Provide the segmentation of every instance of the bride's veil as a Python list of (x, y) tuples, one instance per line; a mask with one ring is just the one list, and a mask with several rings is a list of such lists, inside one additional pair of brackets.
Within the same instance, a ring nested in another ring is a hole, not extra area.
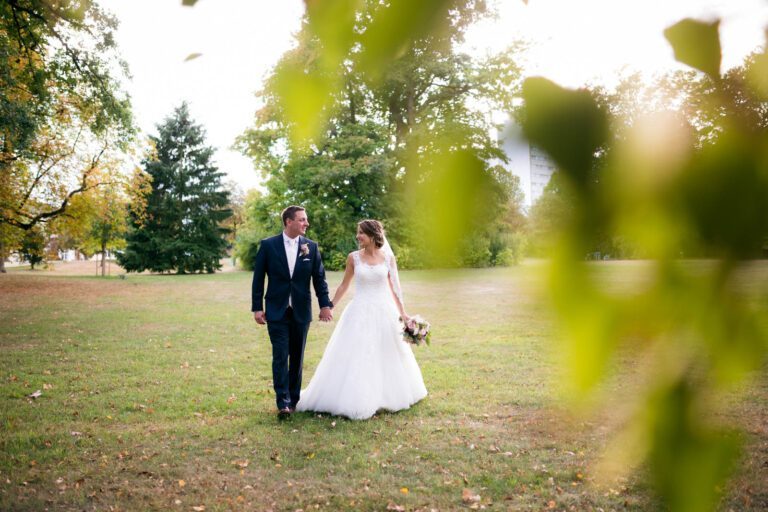
[(385, 255), (385, 259), (389, 273), (389, 278), (393, 288), (402, 306), (404, 307), (404, 303), (395, 256), (390, 244), (384, 235), (384, 243), (381, 249)]

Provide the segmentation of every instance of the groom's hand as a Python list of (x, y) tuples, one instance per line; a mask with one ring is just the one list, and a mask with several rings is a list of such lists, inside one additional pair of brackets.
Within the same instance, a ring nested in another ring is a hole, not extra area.
[(330, 322), (333, 318), (332, 312), (331, 308), (327, 307), (325, 307), (320, 309), (319, 317), (320, 321), (326, 322)]
[(254, 318), (257, 323), (261, 325), (262, 325), (266, 324), (264, 311), (255, 311), (254, 314)]

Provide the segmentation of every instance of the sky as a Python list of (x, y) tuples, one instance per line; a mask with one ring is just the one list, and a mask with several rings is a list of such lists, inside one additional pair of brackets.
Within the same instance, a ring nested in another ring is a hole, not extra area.
[[(99, 0), (100, 5), (117, 16), (120, 22), (117, 39), (122, 55), (130, 67), (132, 79), (124, 85), (131, 96), (136, 123), (145, 134), (156, 134), (156, 127), (183, 101), (188, 101), (193, 118), (206, 128), (208, 144), (216, 148), (216, 164), (245, 190), (259, 186), (259, 176), (249, 159), (230, 149), (236, 137), (250, 126), (259, 104), (255, 94), (282, 54), (293, 46), (293, 36), (299, 29), (304, 7), (303, 0), (201, 0), (192, 8), (181, 6), (181, 0)], [(463, 49), (479, 55), (502, 50), (517, 39), (529, 40), (530, 48), (525, 59), (525, 74), (545, 76), (565, 86), (577, 87), (589, 82), (613, 85), (620, 74), (636, 70), (651, 74), (679, 68), (663, 35), (663, 29), (687, 16), (703, 20), (721, 19), (721, 38), (723, 49), (723, 70), (739, 64), (747, 54), (764, 43), (768, 17), (768, 0), (527, 0), (497, 0), (499, 17), (483, 21), (470, 29)], [(185, 63), (186, 57), (196, 52), (203, 55)]]

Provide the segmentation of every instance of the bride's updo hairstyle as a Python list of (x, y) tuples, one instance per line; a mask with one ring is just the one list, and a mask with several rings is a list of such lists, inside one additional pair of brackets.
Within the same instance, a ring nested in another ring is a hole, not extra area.
[(384, 244), (384, 229), (382, 224), (377, 220), (366, 219), (358, 222), (358, 229), (371, 238), (377, 248), (381, 248)]

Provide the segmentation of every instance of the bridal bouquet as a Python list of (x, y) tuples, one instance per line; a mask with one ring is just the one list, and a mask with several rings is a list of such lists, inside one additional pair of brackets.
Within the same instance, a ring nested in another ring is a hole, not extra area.
[(405, 323), (403, 333), (404, 340), (409, 343), (416, 345), (420, 345), (423, 343), (430, 344), (430, 324), (423, 318), (419, 314), (412, 317)]

